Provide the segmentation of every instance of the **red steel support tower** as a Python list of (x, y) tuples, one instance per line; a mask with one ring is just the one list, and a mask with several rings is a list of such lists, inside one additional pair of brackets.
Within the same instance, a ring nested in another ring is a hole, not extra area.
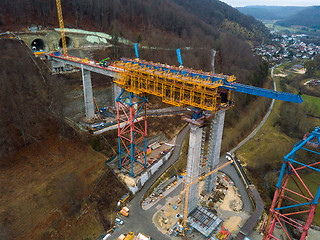
[[(293, 150), (289, 154), (285, 156), (276, 188), (267, 223), (264, 233), (264, 240), (279, 239), (274, 234), (274, 229), (277, 224), (283, 231), (289, 240), (293, 239), (292, 235), (289, 234), (288, 228), (297, 230), (296, 233), (300, 233), (299, 239), (303, 240), (306, 238), (315, 213), (316, 208), (318, 204), (320, 195), (320, 183), (315, 182), (314, 179), (316, 179), (315, 175), (320, 173), (318, 166), (320, 164), (319, 157), (320, 128), (318, 127), (310, 134), (306, 134), (302, 140), (294, 146)], [(300, 158), (305, 157), (302, 161), (298, 161), (294, 158)], [(307, 159), (313, 159), (311, 161)]]
[[(130, 173), (132, 177), (140, 170), (147, 167), (146, 155), (147, 141), (147, 121), (146, 104), (147, 100), (144, 96), (142, 97), (136, 95), (130, 92), (128, 93), (123, 89), (117, 99), (117, 107), (118, 129), (119, 155), (119, 168)], [(134, 163), (139, 163), (137, 164), (143, 166), (139, 168), (133, 167), (137, 165)]]

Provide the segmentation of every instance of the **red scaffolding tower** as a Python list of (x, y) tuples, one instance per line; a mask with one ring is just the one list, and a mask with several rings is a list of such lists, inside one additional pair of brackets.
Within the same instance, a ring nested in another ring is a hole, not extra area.
[[(317, 166), (320, 164), (319, 157), (320, 128), (318, 127), (310, 134), (305, 135), (304, 139), (297, 143), (289, 154), (285, 156), (276, 188), (267, 223), (264, 233), (264, 240), (278, 239), (273, 232), (276, 225), (285, 233), (288, 239), (295, 239), (288, 229), (294, 229), (295, 234), (300, 233), (299, 239), (303, 240), (306, 238), (314, 216), (316, 208), (318, 204), (320, 195), (320, 184), (315, 181), (316, 177), (312, 174), (319, 174), (320, 170)], [(295, 158), (305, 157), (302, 161)], [(305, 151), (309, 152), (306, 155)], [(307, 179), (311, 177), (314, 179)]]
[[(143, 168), (147, 167), (146, 155), (147, 141), (147, 120), (146, 105), (147, 99), (143, 96), (141, 97), (136, 95), (131, 92), (127, 92), (123, 89), (117, 99), (117, 107), (118, 129), (119, 157), (119, 168), (127, 172), (132, 176)], [(134, 167), (136, 162), (143, 167), (138, 168), (138, 169)]]

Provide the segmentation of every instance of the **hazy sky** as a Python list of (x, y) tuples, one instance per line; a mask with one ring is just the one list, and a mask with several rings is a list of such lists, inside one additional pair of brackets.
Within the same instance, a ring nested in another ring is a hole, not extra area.
[(320, 1), (318, 0), (220, 0), (234, 7), (239, 7), (251, 5), (257, 5), (276, 6), (305, 6), (320, 5)]

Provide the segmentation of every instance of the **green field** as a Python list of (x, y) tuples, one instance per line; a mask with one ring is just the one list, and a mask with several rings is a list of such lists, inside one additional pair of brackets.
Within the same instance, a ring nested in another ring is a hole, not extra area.
[(303, 33), (309, 35), (316, 35), (320, 33), (320, 30), (318, 29), (313, 28), (309, 28), (302, 26), (297, 26), (285, 27), (277, 25), (274, 24), (278, 21), (276, 20), (263, 20), (262, 22), (265, 26), (271, 30), (282, 32), (288, 31), (292, 33)]
[[(312, 172), (314, 173), (308, 173), (302, 174), (300, 175), (304, 181), (304, 182), (313, 196), (315, 196), (317, 192), (319, 186), (320, 185), (316, 183), (320, 183), (320, 174), (318, 173)], [(290, 179), (287, 186), (289, 189), (294, 191), (298, 193), (301, 193), (299, 189), (292, 179)], [(315, 225), (320, 226), (320, 212), (318, 211), (317, 210), (313, 221), (314, 226)], [(293, 196), (293, 195), (287, 193), (286, 196)], [(306, 193), (305, 189), (303, 188), (302, 188), (305, 193)], [(301, 188), (302, 186), (300, 183), (299, 187)], [(303, 208), (303, 210), (306, 210), (308, 208)], [(299, 199), (300, 202), (303, 199)], [(305, 195), (308, 196), (310, 195)]]
[[(268, 178), (269, 173), (275, 172), (279, 171), (284, 157), (303, 136), (302, 134), (299, 138), (293, 138), (284, 133), (279, 126), (280, 116), (280, 110), (284, 102), (280, 101), (275, 101), (274, 107), (268, 119), (255, 136), (239, 149), (236, 153), (237, 156), (246, 167), (247, 173), (250, 179), (257, 187), (268, 209), (273, 198), (273, 192), (268, 192), (265, 186), (265, 183), (269, 185), (273, 190), (278, 176)], [(304, 111), (307, 107), (315, 114), (320, 114), (320, 98), (304, 95), (303, 98), (305, 102), (302, 106)], [(317, 126), (320, 126), (320, 119), (312, 118), (302, 117), (300, 125), (307, 132)], [(275, 73), (283, 73), (284, 67), (282, 65), (279, 69), (275, 69)], [(275, 77), (275, 80), (277, 84), (277, 89), (281, 91), (279, 84), (279, 78)], [(316, 215), (315, 223), (320, 224), (320, 215)], [(286, 69), (290, 69), (287, 66)]]
[(307, 114), (316, 117), (320, 117), (320, 98), (318, 97), (311, 96), (307, 95), (303, 95), (302, 97), (304, 101), (307, 108)]
[(278, 20), (264, 20), (262, 21), (265, 26), (270, 29), (273, 29), (274, 23)]

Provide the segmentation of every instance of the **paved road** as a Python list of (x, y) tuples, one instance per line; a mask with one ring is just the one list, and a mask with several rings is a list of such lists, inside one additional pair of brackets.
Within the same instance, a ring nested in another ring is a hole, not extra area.
[[(238, 189), (242, 199), (244, 205), (244, 209), (243, 210), (249, 213), (251, 213), (253, 209), (251, 201), (246, 191), (246, 189), (243, 183), (234, 167), (230, 165), (221, 170), (221, 171), (227, 174), (235, 183)], [(268, 118), (273, 108), (275, 99), (272, 99), (272, 102), (267, 113), (266, 114), (263, 119), (257, 127), (242, 141), (234, 148), (229, 152), (233, 153), (237, 150), (252, 138), (260, 129), (266, 121)], [(273, 76), (274, 66), (271, 71), (271, 76), (273, 80), (273, 85), (275, 92), (276, 90), (276, 84)], [(227, 161), (224, 155), (220, 160), (221, 164)]]

